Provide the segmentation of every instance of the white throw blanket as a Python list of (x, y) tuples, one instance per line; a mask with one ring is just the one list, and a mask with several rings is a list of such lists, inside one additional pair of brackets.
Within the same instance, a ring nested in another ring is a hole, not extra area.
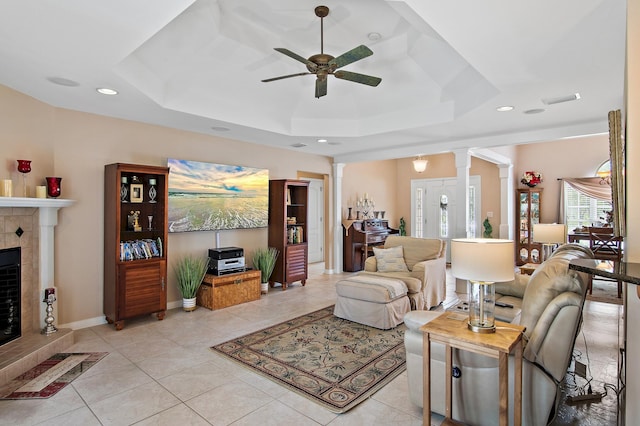
[(373, 275), (363, 274), (347, 278), (346, 281), (354, 282), (363, 284), (379, 286), (385, 288), (388, 292), (391, 299), (407, 294), (407, 286), (402, 280), (390, 278), (373, 276)]

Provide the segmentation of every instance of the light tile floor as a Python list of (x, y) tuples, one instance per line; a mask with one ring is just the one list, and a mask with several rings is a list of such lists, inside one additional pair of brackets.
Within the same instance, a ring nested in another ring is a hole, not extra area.
[[(214, 311), (202, 308), (189, 313), (176, 309), (169, 311), (162, 322), (150, 316), (127, 322), (123, 330), (116, 332), (112, 326), (104, 325), (75, 331), (76, 342), (67, 352), (106, 351), (110, 354), (56, 395), (44, 400), (0, 401), (0, 425), (130, 425), (228, 425), (422, 425), (422, 410), (409, 403), (406, 372), (354, 409), (344, 414), (338, 415), (208, 350), (210, 346), (230, 339), (330, 305), (335, 302), (334, 282), (348, 274), (324, 275), (321, 265), (312, 265), (306, 287), (295, 284), (283, 291), (279, 288), (272, 289), (258, 301)], [(603, 381), (615, 380), (617, 353), (616, 332), (621, 307), (599, 303), (588, 303), (585, 312), (585, 337), (588, 342), (592, 373)], [(570, 417), (586, 415), (584, 405), (567, 414), (566, 424), (575, 424)], [(456, 299), (452, 280), (448, 277), (447, 304)], [(440, 425), (442, 418), (434, 414), (431, 424)]]

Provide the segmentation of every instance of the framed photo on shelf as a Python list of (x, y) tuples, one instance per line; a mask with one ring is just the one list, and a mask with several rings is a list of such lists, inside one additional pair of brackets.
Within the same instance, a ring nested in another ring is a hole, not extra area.
[(130, 186), (130, 197), (129, 201), (133, 203), (142, 203), (143, 201), (143, 184), (139, 183), (134, 184), (133, 182)]

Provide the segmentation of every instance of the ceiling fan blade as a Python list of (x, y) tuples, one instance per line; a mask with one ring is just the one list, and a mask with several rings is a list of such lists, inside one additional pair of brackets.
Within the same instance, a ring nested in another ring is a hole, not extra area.
[(371, 86), (376, 86), (383, 80), (380, 78), (353, 72), (346, 71), (340, 70), (342, 71), (336, 71), (333, 75), (337, 78), (351, 81)]
[(269, 82), (284, 79), (299, 76), (311, 74), (313, 73), (307, 72), (302, 72), (304, 73), (299, 73), (281, 76), (267, 79), (261, 80), (263, 82)]
[(366, 45), (361, 45), (329, 61), (328, 65), (333, 69), (337, 69), (357, 61), (364, 58), (372, 55), (373, 53)]
[(285, 48), (275, 48), (273, 49), (277, 51), (298, 61), (303, 63), (309, 67), (310, 67), (310, 70), (314, 71), (318, 68), (316, 64), (301, 56)]
[(326, 95), (327, 93), (327, 82), (326, 75), (324, 78), (320, 78), (320, 77), (316, 79), (315, 94), (315, 98), (319, 98)]

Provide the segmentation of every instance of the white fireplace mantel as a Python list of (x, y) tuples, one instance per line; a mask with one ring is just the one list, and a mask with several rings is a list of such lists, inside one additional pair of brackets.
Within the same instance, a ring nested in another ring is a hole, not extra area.
[[(75, 201), (66, 199), (40, 198), (6, 197), (0, 197), (0, 208), (39, 208), (39, 283), (40, 289), (39, 294), (43, 296), (45, 288), (54, 287), (54, 228), (58, 222), (57, 212), (59, 208), (71, 206)], [(41, 303), (40, 316), (40, 323), (43, 324), (46, 316), (46, 307)]]
[(70, 206), (75, 202), (74, 200), (47, 198), (34, 198), (12, 197), (0, 197), (0, 207), (21, 207), (44, 208), (54, 208), (56, 212), (58, 208)]

